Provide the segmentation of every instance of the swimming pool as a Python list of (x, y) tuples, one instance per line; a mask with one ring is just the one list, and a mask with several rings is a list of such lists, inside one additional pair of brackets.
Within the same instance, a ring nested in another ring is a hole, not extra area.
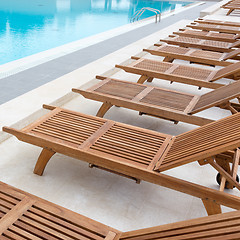
[[(74, 41), (112, 29), (123, 25), (129, 23), (134, 12), (144, 7), (158, 8), (162, 12), (168, 12), (175, 9), (180, 8), (190, 3), (190, 2), (146, 0), (33, 0), (9, 0), (0, 2), (0, 64), (2, 64), (28, 56), (37, 53)], [(146, 12), (142, 16), (143, 19), (150, 16), (154, 13)]]

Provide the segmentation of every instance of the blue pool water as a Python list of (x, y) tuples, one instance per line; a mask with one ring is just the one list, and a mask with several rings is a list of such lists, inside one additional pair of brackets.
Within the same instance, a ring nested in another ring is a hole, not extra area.
[[(102, 32), (121, 26), (130, 22), (130, 19), (135, 12), (143, 7), (150, 7), (159, 9), (162, 12), (167, 12), (186, 5), (191, 2), (144, 0), (0, 0), (0, 64), (6, 63), (15, 60), (77, 40)], [(141, 17), (145, 18), (150, 16), (153, 13), (147, 12)]]

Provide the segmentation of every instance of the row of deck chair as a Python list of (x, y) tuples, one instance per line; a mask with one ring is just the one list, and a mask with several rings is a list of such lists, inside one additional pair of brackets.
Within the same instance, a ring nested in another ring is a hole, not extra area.
[[(239, 82), (219, 88), (223, 85), (211, 82), (226, 75), (230, 78), (238, 78), (239, 62), (230, 65), (217, 71), (202, 70), (188, 66), (184, 68), (179, 65), (168, 63), (154, 69), (168, 68), (168, 73), (187, 72), (178, 78), (174, 74), (174, 79), (186, 79), (189, 70), (199, 75), (204, 74), (216, 90), (201, 97), (158, 88), (148, 87), (141, 84), (133, 84), (113, 79), (106, 79), (101, 77), (103, 81), (89, 90), (87, 94), (91, 95), (89, 98), (104, 102), (97, 116), (102, 116), (113, 105), (128, 107), (152, 115), (163, 117), (177, 121), (191, 121), (198, 125), (204, 125), (199, 128), (177, 136), (173, 136), (135, 127), (101, 118), (87, 115), (52, 106), (43, 106), (51, 111), (35, 122), (20, 130), (6, 127), (2, 130), (14, 135), (20, 140), (41, 147), (42, 151), (35, 166), (34, 173), (42, 175), (47, 164), (56, 152), (90, 163), (91, 167), (95, 166), (108, 171), (135, 179), (136, 181), (143, 180), (163, 186), (195, 196), (202, 199), (208, 214), (221, 213), (220, 204), (240, 209), (239, 199), (235, 197), (222, 192), (225, 187), (230, 188), (235, 187), (240, 190), (240, 186), (237, 180), (237, 171), (239, 163), (240, 131), (240, 120), (239, 105), (228, 102), (238, 96)], [(197, 160), (200, 165), (210, 164), (219, 173), (218, 178), (221, 192), (207, 188), (165, 175), (160, 172), (190, 163)], [(229, 109), (234, 115), (224, 119), (213, 122), (211, 120), (198, 118), (189, 115), (214, 105)], [(143, 65), (152, 61), (147, 59), (140, 59), (135, 62)], [(146, 80), (145, 72), (140, 81), (141, 83)], [(158, 103), (158, 98), (160, 91), (163, 99)], [(207, 84), (198, 85), (203, 81), (199, 81), (197, 86), (211, 86)], [(155, 75), (146, 77), (150, 82)], [(157, 110), (151, 109), (153, 104)], [(169, 101), (165, 96), (170, 96)], [(119, 91), (121, 87), (125, 91)]]
[[(192, 30), (186, 29), (179, 32), (175, 32), (178, 36), (163, 39), (160, 43), (155, 44), (156, 47), (143, 50), (155, 55), (165, 57), (163, 61), (154, 60), (134, 57), (131, 57), (137, 61), (133, 61), (124, 65), (116, 65), (116, 67), (120, 68), (127, 72), (141, 75), (137, 83), (151, 82), (155, 78), (183, 83), (202, 87), (213, 88), (215, 89), (222, 86), (222, 84), (215, 82), (222, 78), (226, 78), (238, 80), (240, 76), (240, 67), (239, 58), (240, 48), (236, 48), (240, 45), (239, 34), (228, 34), (212, 32), (207, 32), (213, 29), (216, 31), (225, 27), (228, 29), (232, 26), (218, 25), (212, 21), (205, 23), (201, 19), (188, 26), (194, 27), (198, 26), (201, 30)], [(205, 64), (214, 66), (219, 65), (225, 67), (218, 70), (212, 70), (172, 63), (176, 59), (186, 60), (191, 62)], [(223, 38), (231, 40), (232, 41), (221, 41)], [(229, 59), (234, 59), (238, 61), (225, 61)], [(218, 38), (214, 40), (209, 40), (210, 39)], [(162, 42), (168, 43), (164, 45)], [(200, 48), (201, 50), (195, 48)]]
[[(91, 219), (76, 213), (35, 196), (0, 182), (0, 235), (1, 240), (26, 240), (24, 239), (37, 240), (43, 239), (52, 240), (69, 240), (67, 239), (84, 240), (90, 239), (95, 240), (129, 240), (137, 239), (141, 240), (160, 239), (183, 239), (207, 239), (211, 240), (218, 239), (240, 239), (240, 211), (236, 211), (175, 223), (144, 229), (126, 232), (122, 232)], [(117, 221), (116, 219), (115, 226)]]
[[(222, 31), (222, 26), (227, 28), (232, 27), (240, 26), (238, 23), (219, 21), (204, 19), (198, 19), (192, 24), (187, 28), (180, 29), (179, 31), (173, 33), (169, 38), (161, 40), (161, 42), (155, 44), (155, 47), (143, 50), (155, 55), (165, 57), (164, 61), (168, 62), (172, 62), (176, 59), (179, 59), (196, 63), (204, 64), (214, 66), (228, 66), (234, 62), (227, 60), (240, 60), (240, 48), (238, 48), (240, 42), (239, 39), (239, 34), (216, 32), (218, 31)], [(196, 27), (196, 24), (198, 24), (199, 29), (195, 30), (190, 29), (189, 27)], [(206, 25), (206, 28), (201, 27)], [(166, 44), (162, 44), (165, 42)]]

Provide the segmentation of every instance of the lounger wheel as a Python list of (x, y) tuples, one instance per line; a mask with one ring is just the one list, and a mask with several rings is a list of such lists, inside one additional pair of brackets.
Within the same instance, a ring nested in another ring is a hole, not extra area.
[[(219, 185), (221, 184), (221, 175), (219, 172), (216, 177), (216, 180)], [(229, 188), (228, 185), (229, 187), (229, 182), (227, 181), (226, 180), (225, 189), (229, 189)], [(236, 179), (236, 181), (239, 182), (239, 177), (237, 174)]]

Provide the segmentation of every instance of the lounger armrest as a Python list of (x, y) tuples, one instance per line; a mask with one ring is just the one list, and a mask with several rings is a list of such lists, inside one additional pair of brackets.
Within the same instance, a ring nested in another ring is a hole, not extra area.
[(102, 76), (98, 75), (96, 75), (95, 78), (99, 80), (105, 80), (107, 77)]
[(42, 108), (43, 107), (45, 109), (49, 110), (53, 110), (57, 107), (51, 105), (43, 104)]
[(135, 60), (139, 60), (141, 58), (136, 56), (131, 56), (131, 59)]
[(17, 136), (17, 134), (22, 133), (21, 131), (10, 127), (4, 126), (3, 128), (2, 126), (2, 131), (3, 131), (10, 134)]

